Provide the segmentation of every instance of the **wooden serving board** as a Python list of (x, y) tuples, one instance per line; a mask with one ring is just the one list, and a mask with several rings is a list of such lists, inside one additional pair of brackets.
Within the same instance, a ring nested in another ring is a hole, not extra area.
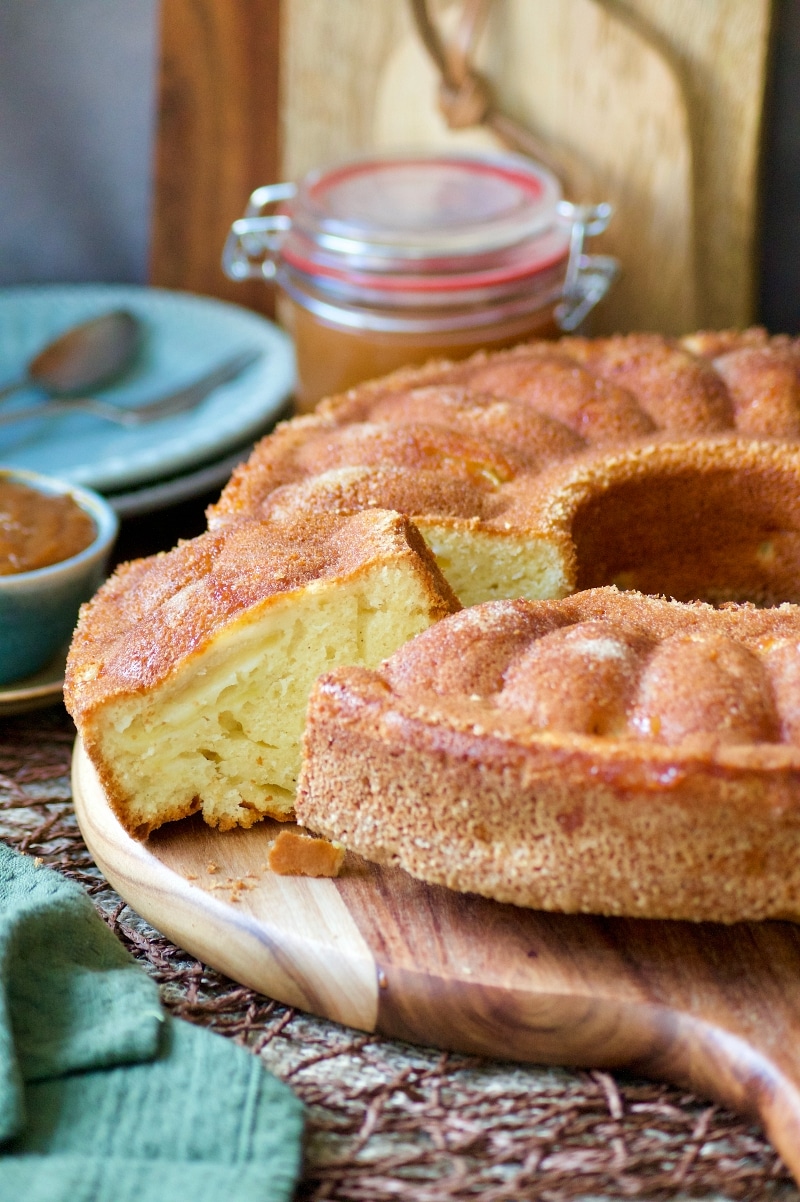
[(422, 884), (398, 869), (381, 869), (349, 854), (337, 880), (279, 877), (266, 868), (268, 848), (280, 824), (266, 822), (249, 830), (219, 834), (195, 818), (163, 828), (142, 845), (127, 836), (112, 813), (93, 768), (78, 742), (73, 759), (73, 793), (79, 824), (96, 862), (123, 898), (172, 941), (236, 980), (284, 1002), (366, 1031), (442, 1048), (540, 1063), (629, 1069), (652, 1078), (674, 1082), (760, 1118), (775, 1147), (800, 1182), (800, 926), (775, 922), (729, 926), (556, 915), (530, 911)]

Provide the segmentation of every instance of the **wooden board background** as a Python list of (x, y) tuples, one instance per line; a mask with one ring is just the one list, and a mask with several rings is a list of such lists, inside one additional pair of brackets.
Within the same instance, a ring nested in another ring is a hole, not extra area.
[[(495, 3), (476, 60), (487, 77), (502, 82), (502, 105), (563, 161), (561, 175), (570, 200), (613, 200), (615, 214), (607, 233), (588, 248), (612, 253), (622, 261), (623, 274), (592, 323), (607, 329), (654, 328), (671, 333), (696, 328), (698, 311), (694, 208), (694, 170), (688, 110), (681, 82), (669, 59), (634, 27), (596, 0), (569, 0), (565, 3), (506, 3)], [(379, 79), (373, 123), (373, 141), (379, 146), (485, 144), (501, 152), (509, 148), (486, 129), (448, 130), (433, 101), (439, 80), (414, 31), (410, 29), (390, 54)], [(450, 25), (457, 9), (448, 6), (441, 18)]]
[(762, 124), (769, 69), (769, 51), (774, 5), (767, 0), (700, 0), (615, 0), (615, 7), (639, 27), (670, 56), (681, 79), (688, 107), (695, 174), (694, 200), (698, 291), (698, 326), (714, 329), (744, 325), (753, 320), (756, 300), (757, 242), (760, 212), (759, 191)]
[[(673, 330), (746, 324), (753, 317), (758, 198), (758, 157), (772, 5), (760, 0), (496, 0), (477, 55), (503, 109), (586, 164), (582, 191), (614, 200), (619, 212), (603, 246), (620, 256), (627, 275), (596, 325), (596, 331), (645, 327)], [(437, 111), (432, 70), (414, 35), (404, 0), (162, 0), (160, 76), (150, 281), (163, 286), (201, 291), (272, 313), (272, 290), (257, 282), (232, 283), (221, 272), (220, 255), (227, 231), (255, 186), (301, 175), (315, 165), (406, 140), (487, 145), (492, 137), (479, 131), (446, 132)], [(433, 0), (434, 9), (447, 22), (450, 0)]]
[(221, 267), (221, 253), (232, 221), (241, 216), (250, 193), (257, 185), (276, 179), (280, 172), (278, 140), (279, 0), (162, 0), (160, 14), (160, 52), (158, 110), (154, 170), (150, 282), (161, 287), (189, 290), (229, 300), (271, 315), (274, 311), (273, 291), (257, 281), (241, 283), (226, 279)]
[[(698, 326), (744, 325), (753, 317), (758, 153), (770, 20), (769, 0), (679, 0), (666, 6), (654, 0), (629, 0), (625, 4), (587, 0), (496, 0), (479, 49), (478, 61), (493, 85), (499, 107), (586, 162), (591, 199), (612, 199), (619, 211), (602, 247), (620, 255), (627, 278), (596, 324), (596, 331), (646, 327), (678, 332)], [(413, 35), (406, 5), (373, 4), (371, 0), (284, 0), (282, 35), (283, 174), (294, 178), (319, 163), (403, 140), (404, 121), (411, 140), (419, 140), (421, 98), (426, 96), (431, 116), (425, 141), (485, 143), (485, 133), (448, 133), (436, 124), (430, 69), (419, 51), (416, 68), (399, 74), (392, 97), (390, 76)], [(395, 124), (387, 137), (385, 121), (375, 126), (388, 104), (395, 109)], [(676, 154), (675, 125), (685, 124), (685, 148)]]

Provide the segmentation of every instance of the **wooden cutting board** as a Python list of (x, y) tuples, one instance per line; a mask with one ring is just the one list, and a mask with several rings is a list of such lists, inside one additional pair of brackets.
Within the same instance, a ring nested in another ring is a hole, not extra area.
[(381, 869), (349, 854), (338, 880), (277, 877), (266, 868), (269, 845), (280, 825), (273, 822), (221, 835), (194, 818), (164, 828), (142, 844), (128, 837), (114, 817), (92, 766), (78, 742), (73, 759), (73, 793), (78, 820), (87, 845), (110, 882), (134, 909), (180, 946), (241, 983), (289, 1004), (357, 1028), (426, 1045), (539, 1063), (629, 1069), (655, 1079), (674, 1082), (760, 1118), (772, 1143), (800, 1182), (800, 926), (775, 922), (729, 926), (555, 915), (521, 909), (419, 883), (399, 869)]
[[(611, 200), (617, 212), (606, 234), (589, 245), (620, 257), (624, 276), (592, 319), (596, 334), (647, 328), (671, 333), (748, 324), (753, 312), (759, 142), (772, 0), (669, 0), (495, 0), (472, 60), (491, 85), (497, 106), (583, 170), (571, 189), (580, 200)], [(438, 112), (436, 75), (414, 30), (408, 3), (376, 4), (370, 0), (281, 0), (281, 178), (299, 178), (315, 166), (381, 149), (496, 145), (491, 134), (481, 129), (448, 130)], [(464, 0), (430, 0), (430, 9), (444, 35), (450, 35)]]

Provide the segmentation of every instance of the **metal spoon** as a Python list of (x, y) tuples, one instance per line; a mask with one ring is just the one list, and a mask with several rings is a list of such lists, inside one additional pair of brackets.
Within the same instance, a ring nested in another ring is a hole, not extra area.
[(27, 365), (20, 377), (0, 389), (0, 399), (19, 389), (33, 385), (56, 397), (91, 391), (117, 376), (129, 365), (141, 343), (142, 327), (136, 316), (126, 310), (116, 310), (72, 328), (42, 349)]
[(261, 357), (261, 350), (247, 349), (232, 356), (205, 374), (185, 386), (140, 404), (133, 408), (125, 408), (97, 398), (67, 398), (54, 405), (40, 404), (10, 410), (0, 414), (0, 427), (13, 424), (23, 420), (58, 417), (73, 412), (85, 413), (127, 427), (135, 427), (184, 412), (195, 407), (217, 388), (234, 379)]

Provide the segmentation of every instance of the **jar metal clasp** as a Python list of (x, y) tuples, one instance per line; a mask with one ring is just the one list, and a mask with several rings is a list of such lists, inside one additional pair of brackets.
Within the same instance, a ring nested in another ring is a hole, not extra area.
[[(577, 330), (591, 311), (603, 298), (619, 275), (619, 263), (613, 256), (584, 253), (585, 240), (605, 231), (613, 212), (612, 206), (606, 202), (594, 205), (576, 204), (562, 200), (557, 205), (557, 220), (570, 228), (570, 248), (566, 270), (554, 316), (559, 328), (566, 333)], [(225, 273), (234, 280), (252, 279), (273, 280), (277, 273), (283, 243), (292, 226), (292, 218), (286, 214), (266, 212), (270, 207), (292, 199), (297, 195), (297, 186), (291, 182), (261, 186), (251, 194), (244, 216), (233, 222), (223, 252), (222, 262)]]
[(613, 207), (606, 201), (596, 205), (581, 205), (562, 200), (557, 207), (558, 218), (571, 227), (569, 257), (562, 292), (562, 298), (554, 312), (555, 321), (563, 332), (573, 332), (579, 328), (589, 313), (603, 298), (619, 275), (619, 261), (612, 256), (584, 254), (585, 238), (595, 236), (605, 231), (613, 213)]
[(276, 275), (281, 246), (292, 224), (291, 218), (286, 214), (264, 213), (269, 207), (294, 198), (298, 189), (294, 183), (280, 183), (259, 187), (251, 194), (244, 216), (233, 222), (224, 247), (222, 259), (223, 270), (229, 278), (239, 281), (254, 278), (272, 280)]

